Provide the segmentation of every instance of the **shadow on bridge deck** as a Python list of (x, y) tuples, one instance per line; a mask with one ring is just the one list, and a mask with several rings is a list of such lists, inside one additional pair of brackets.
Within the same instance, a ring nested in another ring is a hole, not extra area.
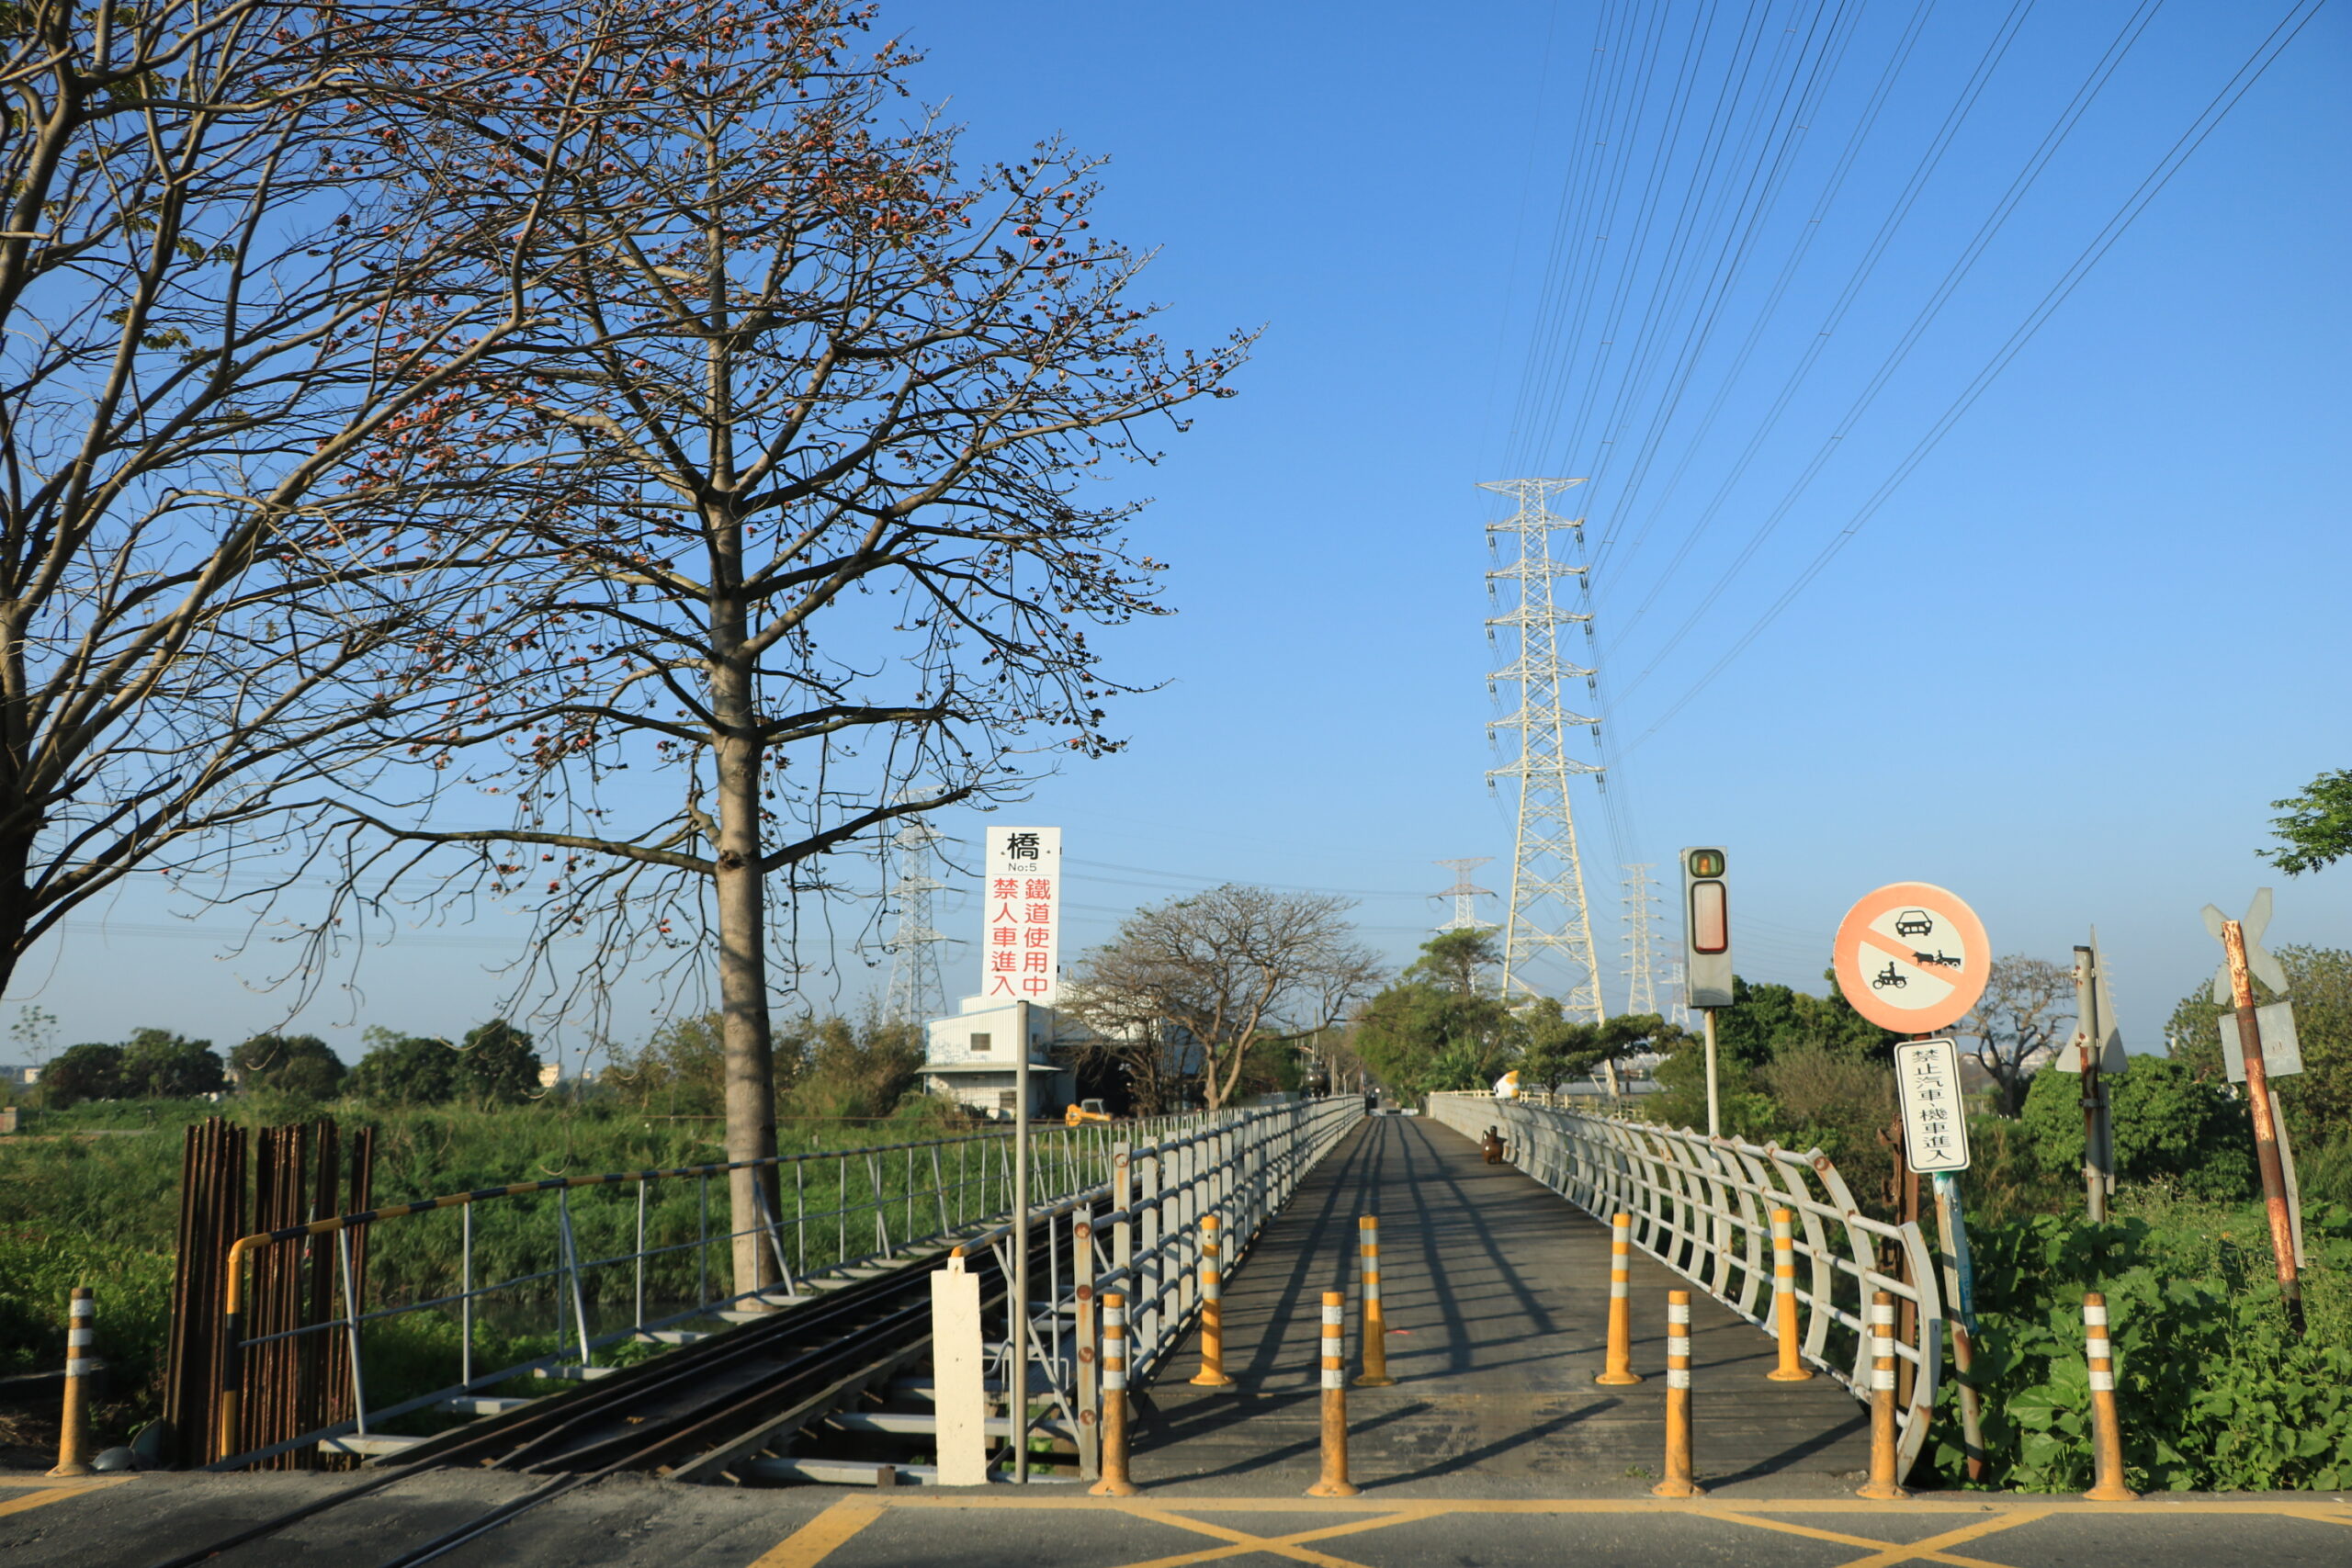
[[(1369, 1119), (1315, 1173), (1224, 1287), (1227, 1366), (1239, 1391), (1217, 1395), (1187, 1385), (1199, 1365), (1196, 1334), (1157, 1372), (1134, 1441), (1138, 1483), (1272, 1495), (1311, 1484), (1317, 1464), (1319, 1294), (1329, 1289), (1348, 1291), (1351, 1378), (1360, 1370), (1356, 1220), (1379, 1215), (1391, 1388), (1350, 1390), (1351, 1467), (1357, 1483), (1473, 1487), (1489, 1495), (1630, 1483), (1659, 1472), (1662, 1449), (1666, 1292), (1688, 1283), (1637, 1251), (1632, 1276), (1634, 1366), (1648, 1379), (1637, 1387), (1601, 1388), (1610, 1247), (1606, 1227), (1512, 1167), (1488, 1167), (1468, 1139), (1422, 1118)], [(1867, 1467), (1867, 1418), (1860, 1405), (1826, 1375), (1798, 1384), (1768, 1382), (1775, 1350), (1768, 1336), (1694, 1290), (1692, 1356), (1697, 1465), (1702, 1482), (1826, 1480)]]

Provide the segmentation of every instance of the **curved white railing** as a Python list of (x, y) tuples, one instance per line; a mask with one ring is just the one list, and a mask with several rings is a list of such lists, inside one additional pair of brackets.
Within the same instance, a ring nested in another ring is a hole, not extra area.
[[(1925, 1444), (1939, 1387), (1946, 1330), (1935, 1258), (1917, 1224), (1891, 1224), (1862, 1215), (1833, 1162), (1817, 1149), (1803, 1153), (1650, 1124), (1546, 1109), (1482, 1094), (1439, 1092), (1427, 1097), (1430, 1117), (1475, 1140), (1493, 1126), (1506, 1139), (1510, 1161), (1604, 1222), (1616, 1212), (1630, 1214), (1634, 1242), (1738, 1314), (1771, 1333), (1771, 1210), (1793, 1212), (1802, 1354), (1868, 1404), (1870, 1367), (1864, 1309), (1871, 1292), (1884, 1290), (1911, 1309), (1899, 1314), (1898, 1359), (1909, 1367), (1910, 1397), (1900, 1408), (1899, 1474), (1907, 1472)], [(1878, 1255), (1883, 1245), (1903, 1260), (1895, 1275), (1880, 1270)]]

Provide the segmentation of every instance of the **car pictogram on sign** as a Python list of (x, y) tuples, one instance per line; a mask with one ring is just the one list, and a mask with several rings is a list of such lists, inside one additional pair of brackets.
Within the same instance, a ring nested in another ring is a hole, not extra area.
[(1930, 935), (1934, 928), (1933, 920), (1923, 909), (1910, 908), (1902, 911), (1897, 915), (1894, 929), (1895, 935), (1902, 937)]

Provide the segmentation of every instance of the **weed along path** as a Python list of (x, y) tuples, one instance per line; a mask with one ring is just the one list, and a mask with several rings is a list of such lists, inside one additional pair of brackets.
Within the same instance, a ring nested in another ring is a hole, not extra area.
[[(1187, 1383), (1199, 1366), (1197, 1336), (1161, 1367), (1135, 1436), (1134, 1479), (1151, 1490), (1283, 1493), (1313, 1483), (1318, 1459), (1317, 1300), (1327, 1289), (1348, 1292), (1349, 1368), (1361, 1368), (1362, 1302), (1356, 1254), (1359, 1217), (1377, 1216), (1389, 1387), (1349, 1389), (1350, 1467), (1358, 1485), (1532, 1497), (1572, 1486), (1647, 1484), (1662, 1467), (1668, 1292), (1689, 1283), (1636, 1251), (1630, 1276), (1633, 1367), (1645, 1381), (1624, 1388), (1595, 1384), (1604, 1363), (1610, 1269), (1609, 1230), (1510, 1165), (1488, 1166), (1468, 1138), (1420, 1118), (1372, 1118), (1318, 1168), (1224, 1286), (1225, 1364), (1237, 1390), (1212, 1393)], [(1774, 1342), (1703, 1293), (1694, 1292), (1690, 1344), (1699, 1480), (1826, 1483), (1867, 1466), (1868, 1424), (1864, 1409), (1831, 1379), (1773, 1382)]]

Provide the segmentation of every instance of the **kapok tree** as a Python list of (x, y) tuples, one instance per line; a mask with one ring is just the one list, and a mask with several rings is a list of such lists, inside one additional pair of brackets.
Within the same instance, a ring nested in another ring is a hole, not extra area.
[[(1089, 629), (1154, 611), (1153, 561), (1125, 542), (1133, 506), (1079, 493), (1111, 460), (1152, 458), (1139, 427), (1220, 390), (1245, 341), (1201, 356), (1170, 353), (1130, 296), (1141, 258), (1090, 232), (1093, 164), (1049, 143), (1023, 161), (964, 172), (950, 128), (885, 125), (912, 57), (894, 46), (857, 52), (864, 16), (827, 3), (672, 6), (699, 46), (585, 62), (603, 93), (635, 96), (637, 113), (598, 125), (598, 159), (531, 212), (543, 235), (532, 337), (476, 365), (438, 423), (379, 452), (376, 481), (406, 489), (434, 475), (450, 519), (501, 515), (534, 541), (495, 615), (528, 626), (477, 658), (480, 694), (451, 698), (446, 738), (427, 757), (513, 805), (504, 825), (430, 829), (362, 811), (379, 840), (353, 852), (387, 877), (416, 869), (535, 909), (548, 932), (594, 931), (596, 955), (577, 974), (539, 973), (560, 996), (596, 995), (630, 963), (715, 985), (724, 1042), (728, 1156), (753, 1162), (775, 1154), (773, 996), (791, 986), (789, 909), (827, 852), (873, 842), (895, 818), (1014, 792), (1054, 759), (1112, 750), (1102, 700), (1126, 688), (1105, 673)], [(732, 1186), (737, 1290), (752, 1292), (775, 1278), (759, 1230), (774, 1169), (738, 1171)], [(482, 165), (499, 175), (511, 155), (485, 136)]]
[[(77, 908), (141, 874), (174, 874), (208, 897), (237, 889), (214, 874), (284, 871), (269, 855), (315, 817), (320, 799), (375, 786), (411, 738), (442, 728), (440, 691), (467, 624), (483, 626), (482, 565), (511, 560), (520, 538), (487, 516), (426, 530), (399, 489), (346, 486), (354, 458), (438, 413), (467, 369), (525, 323), (532, 259), (548, 254), (529, 218), (600, 107), (593, 77), (548, 72), (556, 38), (570, 59), (620, 38), (587, 7), (520, 0), (498, 9), (357, 0), (333, 6), (256, 0), (133, 6), (29, 0), (7, 7), (0, 44), (0, 979)], [(512, 92), (518, 69), (542, 77), (527, 114), (535, 152), (483, 225), (477, 169), (453, 167), (433, 125), (458, 101), (470, 127), (484, 91)]]

